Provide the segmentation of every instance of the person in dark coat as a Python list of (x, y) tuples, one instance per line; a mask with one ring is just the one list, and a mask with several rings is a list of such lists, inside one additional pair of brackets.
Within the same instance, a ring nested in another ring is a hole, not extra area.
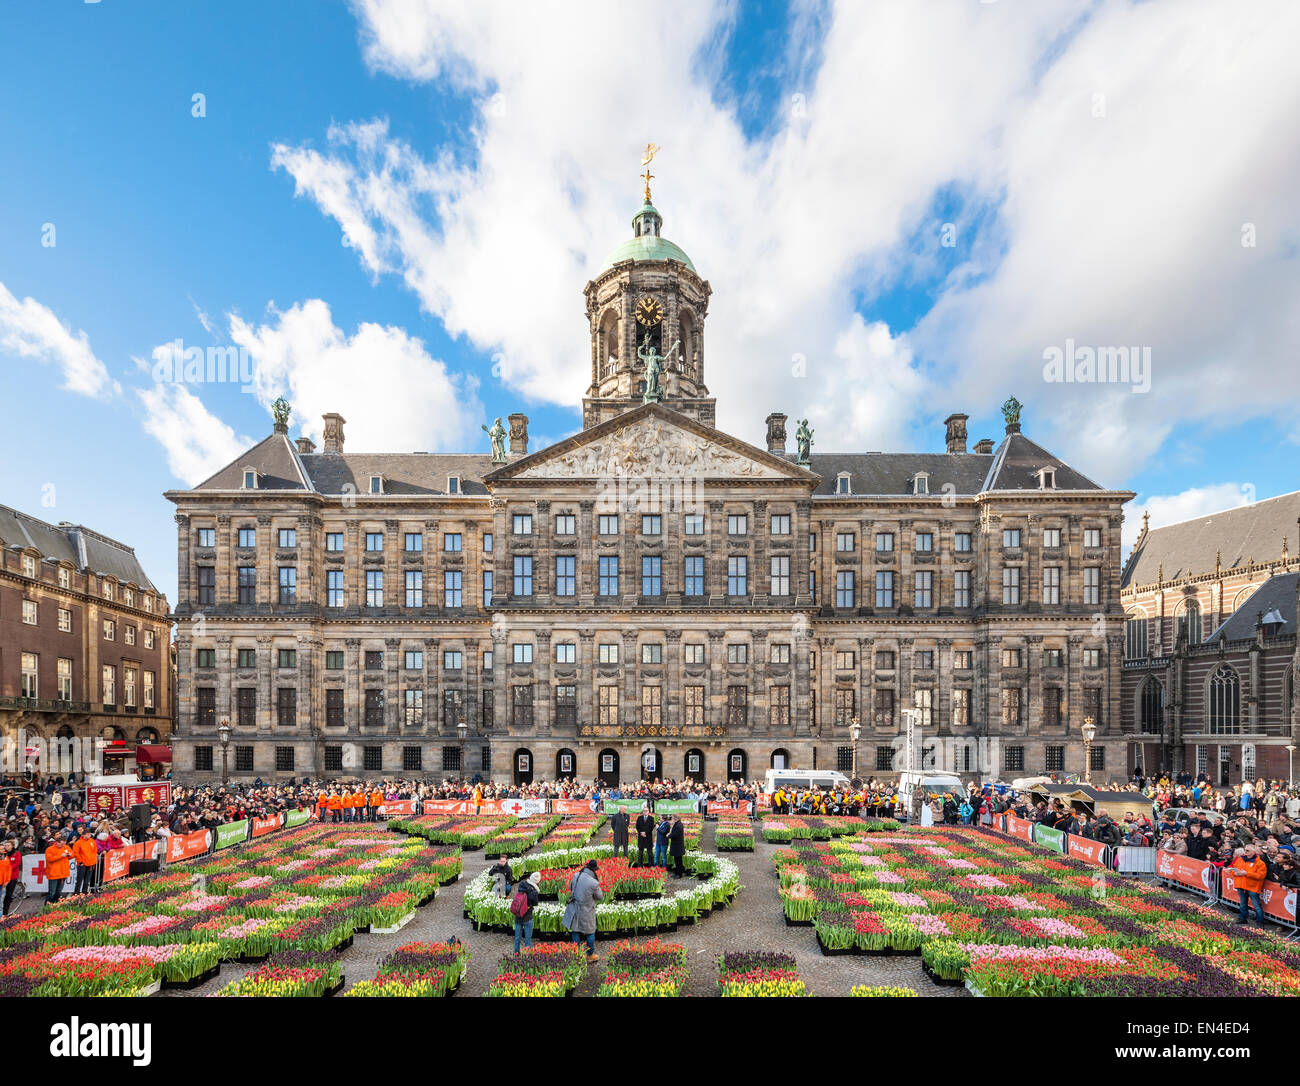
[(669, 855), (674, 859), (673, 872), (673, 878), (681, 878), (685, 874), (684, 861), (685, 846), (684, 831), (684, 825), (679, 816), (673, 815), (669, 838)]
[(635, 824), (638, 840), (638, 855), (637, 866), (649, 865), (653, 859), (653, 842), (655, 831), (656, 821), (648, 805), (638, 817)]
[(670, 834), (672, 826), (669, 817), (665, 814), (656, 826), (655, 840), (654, 865), (666, 867), (668, 863)]
[(626, 811), (620, 808), (613, 813), (610, 818), (610, 824), (613, 836), (613, 855), (617, 856), (621, 847), (624, 858), (628, 857), (628, 844), (629, 816)]

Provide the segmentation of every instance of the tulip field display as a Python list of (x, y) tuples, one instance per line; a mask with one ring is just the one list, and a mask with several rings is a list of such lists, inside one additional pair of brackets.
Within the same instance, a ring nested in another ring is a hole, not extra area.
[(722, 997), (799, 997), (807, 995), (805, 983), (799, 978), (795, 958), (788, 954), (762, 951), (723, 952), (718, 963), (718, 991)]
[(679, 944), (664, 943), (653, 939), (638, 943), (627, 941), (619, 942), (611, 947), (606, 958), (606, 970), (597, 997), (627, 997), (634, 998), (679, 996), (687, 981), (686, 950)]
[(919, 954), (925, 970), (936, 983), (964, 983), (978, 994), (992, 996), (1089, 996), (1300, 995), (1300, 947), (1275, 932), (1237, 927), (1229, 913), (1183, 899), (1142, 881), (1118, 877), (1096, 866), (1028, 847), (992, 831), (936, 829), (841, 836), (831, 841), (797, 840), (773, 855), (786, 922), (812, 927), (824, 954)]
[(453, 994), (459, 986), (470, 959), (469, 951), (460, 943), (413, 942), (402, 946), (381, 960), (378, 973), (373, 980), (357, 982), (344, 994), (349, 997), (443, 997)]
[(497, 976), (491, 982), (485, 994), (492, 997), (515, 996), (538, 997), (556, 997), (568, 994), (582, 981), (588, 967), (585, 945), (572, 942), (540, 944), (520, 951), (518, 955), (508, 955), (502, 958)]
[(717, 815), (714, 840), (715, 847), (720, 851), (752, 851), (754, 847), (753, 825), (748, 815), (729, 811), (720, 811)]
[(393, 819), (388, 824), (388, 828), (395, 831), (421, 837), (435, 844), (454, 845), (465, 850), (476, 850), (483, 847), (487, 842), (513, 827), (521, 819), (508, 815), (493, 815), (486, 814), (476, 816), (428, 815), (407, 819)]
[(858, 818), (823, 816), (782, 815), (768, 815), (763, 822), (762, 836), (765, 841), (775, 843), (787, 843), (793, 840), (808, 839), (826, 840), (844, 836), (860, 836), (865, 833), (896, 832), (901, 825), (893, 820), (865, 821)]
[(393, 930), (433, 898), (439, 886), (457, 878), (463, 869), (459, 849), (430, 847), (422, 837), (398, 837), (379, 827), (310, 825), (225, 853), (200, 858), (178, 870), (130, 878), (102, 895), (73, 895), (35, 915), (13, 915), (0, 922), (0, 992), (59, 996), (147, 994), (160, 986), (190, 988), (213, 978), (224, 963), (251, 963), (261, 967), (222, 989), (225, 995), (321, 995), (340, 986), (337, 952), (351, 944), (356, 931)]
[(483, 843), (485, 857), (516, 856), (528, 850), (561, 823), (560, 815), (534, 815), (521, 818), (513, 824), (499, 831)]
[(570, 817), (566, 819), (544, 836), (536, 845), (536, 851), (548, 851), (567, 850), (586, 846), (607, 820), (604, 814), (594, 814)]
[[(544, 851), (511, 861), (515, 882), (536, 870), (541, 873), (539, 892), (542, 899), (533, 911), (535, 939), (568, 939), (562, 918), (572, 875), (591, 858), (598, 861), (597, 875), (606, 896), (596, 907), (597, 937), (611, 938), (618, 934), (644, 934), (675, 930), (679, 923), (692, 924), (731, 902), (740, 889), (738, 867), (727, 858), (687, 852), (683, 864), (695, 877), (670, 890), (664, 868), (634, 866), (624, 857), (614, 858), (609, 844), (564, 851)], [(465, 916), (479, 928), (513, 932), (514, 923), (507, 898), (498, 896), (486, 871), (468, 884), (464, 896)]]

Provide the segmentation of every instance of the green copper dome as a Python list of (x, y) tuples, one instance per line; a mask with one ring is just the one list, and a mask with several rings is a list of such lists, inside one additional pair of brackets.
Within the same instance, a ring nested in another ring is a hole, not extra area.
[(688, 256), (680, 247), (660, 235), (662, 216), (652, 204), (645, 203), (633, 220), (634, 236), (620, 244), (603, 263), (597, 275), (602, 274), (617, 264), (629, 260), (649, 261), (654, 260), (675, 260), (681, 262), (694, 273), (696, 269)]

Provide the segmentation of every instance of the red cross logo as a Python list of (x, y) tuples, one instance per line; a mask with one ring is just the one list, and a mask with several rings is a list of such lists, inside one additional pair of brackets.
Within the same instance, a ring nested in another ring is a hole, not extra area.
[(43, 858), (37, 860), (36, 864), (32, 866), (31, 873), (35, 878), (38, 885), (45, 883), (45, 877), (46, 867)]

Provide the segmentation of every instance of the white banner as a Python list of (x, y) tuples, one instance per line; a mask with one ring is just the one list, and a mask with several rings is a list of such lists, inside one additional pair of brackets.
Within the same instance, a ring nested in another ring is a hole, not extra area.
[(547, 801), (542, 799), (533, 799), (510, 798), (499, 801), (499, 809), (501, 813), (519, 817), (546, 813), (547, 807)]

